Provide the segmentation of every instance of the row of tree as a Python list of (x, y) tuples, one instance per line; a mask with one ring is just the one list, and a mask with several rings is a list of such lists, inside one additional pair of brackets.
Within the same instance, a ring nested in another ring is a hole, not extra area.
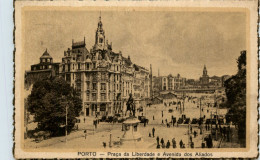
[(246, 133), (246, 51), (242, 51), (238, 59), (237, 60), (237, 64), (238, 70), (237, 74), (233, 76), (229, 79), (225, 81), (225, 85), (226, 91), (227, 101), (225, 104), (226, 107), (229, 108), (227, 115), (238, 128), (238, 136), (241, 141), (242, 145), (245, 145)]

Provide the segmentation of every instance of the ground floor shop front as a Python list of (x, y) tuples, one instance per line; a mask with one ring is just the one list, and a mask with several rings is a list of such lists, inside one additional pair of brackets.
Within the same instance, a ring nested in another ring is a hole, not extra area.
[(118, 113), (122, 113), (122, 105), (121, 101), (115, 101), (113, 102), (84, 102), (83, 108), (83, 112), (84, 116), (88, 116), (92, 117), (103, 116), (114, 115)]

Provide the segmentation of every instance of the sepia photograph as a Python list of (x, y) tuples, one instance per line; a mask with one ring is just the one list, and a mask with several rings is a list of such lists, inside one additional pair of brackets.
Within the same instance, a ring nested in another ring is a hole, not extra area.
[(257, 112), (257, 93), (252, 87), (258, 88), (252, 73), (257, 75), (257, 68), (250, 67), (253, 57), (257, 55), (250, 47), (254, 43), (250, 40), (250, 11), (243, 8), (230, 9), (222, 8), (213, 9), (205, 8), (197, 9), (193, 8), (179, 9), (168, 7), (141, 8), (135, 7), (82, 7), (31, 6), (21, 8), (21, 19), (15, 22), (20, 25), (19, 40), (21, 51), (16, 59), (19, 63), (19, 88), (15, 88), (19, 93), (19, 116), (20, 121), (18, 146), (25, 152), (41, 152), (45, 154), (49, 152), (75, 152), (74, 156), (89, 157), (97, 152), (104, 151), (104, 157), (124, 157), (123, 152), (132, 151), (128, 156), (139, 157), (156, 157), (160, 151), (165, 157), (183, 157), (185, 151), (190, 157), (214, 157), (214, 152), (245, 152), (257, 146), (250, 147), (250, 139), (253, 132), (257, 135), (257, 123), (251, 127), (249, 122), (253, 109)]

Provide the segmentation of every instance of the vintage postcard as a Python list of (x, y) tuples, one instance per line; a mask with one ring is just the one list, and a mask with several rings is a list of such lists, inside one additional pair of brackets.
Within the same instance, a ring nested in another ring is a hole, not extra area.
[(14, 5), (15, 9), (15, 82), (14, 86), (15, 102), (15, 109), (14, 154), (15, 158), (174, 158), (253, 158), (258, 156), (258, 125), (257, 121), (258, 71), (257, 23), (258, 17), (257, 0), (250, 1), (199, 1), (123, 2), (55, 1), (15, 1)]

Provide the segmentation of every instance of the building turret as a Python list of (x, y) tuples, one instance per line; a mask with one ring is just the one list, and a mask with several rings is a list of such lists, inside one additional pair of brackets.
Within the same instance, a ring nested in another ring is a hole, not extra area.
[(105, 31), (103, 29), (103, 25), (101, 20), (101, 16), (100, 14), (98, 25), (98, 27), (96, 31), (95, 44), (95, 48), (96, 50), (100, 49), (103, 50), (105, 46), (105, 41), (106, 43), (105, 38)]
[(45, 51), (43, 54), (40, 58), (40, 63), (46, 63), (47, 62), (52, 63), (53, 59), (50, 55), (47, 50), (47, 47)]
[(204, 65), (203, 74), (205, 76), (207, 76), (207, 72), (206, 65)]

